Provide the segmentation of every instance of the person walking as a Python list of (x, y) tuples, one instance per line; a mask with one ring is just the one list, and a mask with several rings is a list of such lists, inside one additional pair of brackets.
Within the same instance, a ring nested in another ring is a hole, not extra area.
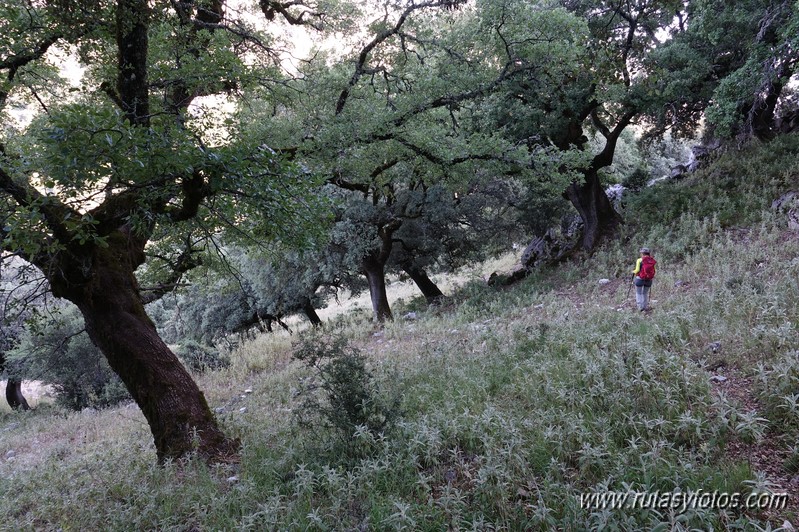
[(652, 284), (656, 271), (656, 266), (657, 262), (651, 256), (650, 248), (644, 247), (640, 249), (641, 257), (637, 260), (633, 274), (633, 283), (636, 288), (636, 301), (639, 311), (645, 311), (649, 310), (649, 297)]

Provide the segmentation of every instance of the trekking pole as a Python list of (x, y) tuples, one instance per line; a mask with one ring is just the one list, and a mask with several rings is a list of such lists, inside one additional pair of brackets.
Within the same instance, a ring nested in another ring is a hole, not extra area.
[(629, 299), (629, 297), (633, 283), (635, 274), (632, 274), (631, 280), (629, 285), (627, 295), (625, 300)]

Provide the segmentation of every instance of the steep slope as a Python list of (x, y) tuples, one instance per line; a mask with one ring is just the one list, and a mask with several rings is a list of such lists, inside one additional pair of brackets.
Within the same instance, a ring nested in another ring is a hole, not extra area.
[[(685, 181), (658, 185), (627, 201), (624, 233), (588, 259), (537, 273), (512, 288), (494, 289), (478, 278), (460, 287), (445, 306), (426, 310), (417, 299), (400, 303), (397, 316), (414, 309), (418, 316), (375, 329), (366, 312), (345, 315), (327, 326), (323, 336), (343, 338), (345, 347), (334, 353), (355, 369), (361, 353), (368, 373), (343, 372), (333, 381), (292, 358), (294, 338), (281, 333), (260, 338), (231, 354), (233, 366), (199, 378), (227, 431), (243, 439), (242, 463), (209, 470), (201, 461), (155, 467), (144, 420), (134, 407), (71, 414), (44, 407), (30, 414), (4, 414), (0, 421), (0, 510), (11, 524), (37, 528), (290, 529), (594, 529), (606, 526), (622, 529), (751, 528), (797, 521), (796, 474), (799, 469), (799, 359), (795, 350), (799, 336), (799, 239), (789, 224), (790, 203), (772, 210), (772, 201), (799, 187), (799, 136), (726, 154)], [(654, 311), (647, 315), (637, 312), (626, 291), (633, 262), (641, 245), (651, 247), (660, 265), (653, 289)], [(329, 418), (322, 395), (319, 407), (306, 406), (310, 392), (329, 382), (335, 400), (357, 399), (368, 416)], [(325, 354), (323, 339), (301, 331), (305, 352)], [(297, 415), (319, 421), (309, 431), (296, 423)], [(751, 502), (784, 508), (738, 507), (754, 492)], [(769, 491), (789, 493), (788, 500), (757, 495)], [(397, 415), (383, 434), (371, 428)], [(140, 453), (130, 454), (131, 440)]]

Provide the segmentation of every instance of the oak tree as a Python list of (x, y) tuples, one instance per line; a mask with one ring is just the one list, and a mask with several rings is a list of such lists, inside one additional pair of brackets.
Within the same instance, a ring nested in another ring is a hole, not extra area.
[[(159, 461), (196, 453), (208, 459), (221, 459), (236, 452), (238, 443), (223, 433), (194, 380), (158, 335), (146, 312), (135, 270), (145, 261), (147, 245), (160, 229), (191, 222), (211, 226), (259, 211), (262, 226), (280, 227), (293, 209), (291, 190), (307, 179), (258, 143), (236, 136), (236, 123), (221, 121), (213, 110), (221, 102), (208, 97), (235, 99), (252, 81), (279, 83), (280, 73), (268, 38), (226, 12), (222, 0), (172, 2), (137, 0), (109, 2), (3, 2), (0, 107), (7, 121), (13, 106), (26, 98), (40, 110), (31, 123), (4, 132), (0, 144), (0, 240), (3, 248), (35, 265), (45, 275), (53, 294), (75, 304), (83, 316), (86, 330), (140, 407), (152, 431)], [(80, 85), (72, 85), (58, 70), (58, 54), (72, 53), (85, 70)]]

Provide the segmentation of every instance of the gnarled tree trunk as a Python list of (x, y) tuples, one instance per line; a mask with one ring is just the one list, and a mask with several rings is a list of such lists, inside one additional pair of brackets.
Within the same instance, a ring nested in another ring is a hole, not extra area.
[(591, 112), (592, 120), (605, 139), (605, 145), (601, 151), (594, 156), (589, 166), (583, 171), (584, 179), (582, 183), (572, 182), (562, 195), (569, 200), (578, 212), (584, 224), (581, 244), (584, 250), (592, 251), (602, 236), (615, 230), (622, 221), (621, 217), (614, 209), (603, 188), (598, 173), (600, 169), (610, 166), (613, 161), (618, 140), (624, 130), (631, 122), (637, 113), (637, 109), (632, 108), (620, 117), (613, 130), (604, 125), (600, 119), (595, 108)]
[(88, 255), (61, 261), (63, 275), (50, 279), (54, 294), (68, 299), (78, 306), (84, 318), (87, 332), (92, 340), (105, 355), (111, 367), (119, 376), (142, 411), (152, 431), (159, 461), (183, 457), (195, 451), (205, 459), (218, 460), (235, 456), (239, 442), (226, 437), (219, 428), (204, 396), (182, 364), (161, 339), (145, 311), (133, 271), (143, 258), (143, 243), (131, 245), (127, 234), (120, 231), (108, 238), (108, 247), (94, 246)]
[(583, 222), (583, 228), (581, 246), (586, 250), (592, 250), (602, 236), (615, 229), (621, 221), (621, 217), (615, 210), (601, 185), (600, 179), (594, 170), (587, 170), (584, 183), (573, 182), (563, 194), (572, 204), (578, 212)]

